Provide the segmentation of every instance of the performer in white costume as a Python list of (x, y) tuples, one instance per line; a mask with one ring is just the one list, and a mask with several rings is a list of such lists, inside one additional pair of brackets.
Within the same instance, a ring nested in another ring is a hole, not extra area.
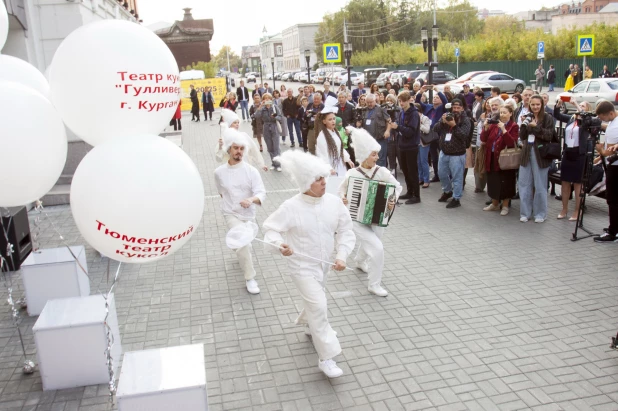
[(331, 170), (330, 166), (311, 154), (290, 150), (277, 157), (283, 165), (283, 170), (289, 173), (298, 186), (300, 193), (285, 201), (263, 224), (266, 241), (280, 248), (264, 245), (269, 252), (281, 252), (287, 259), (292, 279), (302, 298), (304, 307), (295, 323), (308, 325), (304, 333), (312, 336), (313, 342), (319, 357), (318, 367), (330, 378), (340, 377), (343, 372), (332, 359), (342, 351), (335, 331), (331, 327), (327, 318), (327, 301), (325, 291), (326, 274), (332, 266), (296, 254), (296, 252), (335, 263), (335, 270), (340, 271), (346, 269), (346, 259), (354, 248), (355, 238), (349, 213), (338, 196), (326, 193), (326, 180)]
[(346, 162), (351, 168), (355, 165), (350, 161), (350, 157), (347, 151), (343, 147), (343, 143), (340, 136), (335, 127), (336, 125), (337, 99), (329, 96), (326, 101), (324, 109), (316, 116), (315, 124), (316, 142), (316, 156), (331, 166), (331, 174), (343, 177), (347, 169), (345, 166)]
[[(244, 159), (250, 163), (255, 167), (268, 172), (268, 167), (266, 167), (263, 158), (255, 141), (247, 134), (239, 131), (240, 120), (236, 113), (228, 109), (223, 108), (221, 111), (223, 122), (221, 122), (222, 134), (225, 134), (226, 129), (232, 128), (238, 131), (246, 140), (244, 155)], [(224, 143), (223, 138), (220, 138), (216, 147), (215, 155), (218, 162), (227, 162), (229, 159), (229, 153), (224, 148)]]
[[(396, 185), (395, 195), (397, 200), (403, 188), (386, 167), (381, 167), (376, 165), (381, 147), (379, 143), (365, 130), (348, 127), (348, 132), (351, 132), (352, 146), (355, 152), (356, 160), (360, 162), (360, 166), (347, 171), (346, 177), (338, 190), (344, 204), (348, 203), (346, 196), (348, 187), (349, 177), (354, 177), (386, 182)], [(389, 294), (381, 285), (384, 262), (384, 251), (381, 239), (385, 227), (380, 227), (376, 225), (366, 225), (355, 221), (353, 223), (354, 231), (360, 244), (356, 256), (356, 263), (357, 267), (368, 274), (368, 291), (373, 294), (384, 297)], [(389, 204), (389, 209), (394, 208), (396, 201)]]
[[(227, 128), (223, 135), (223, 148), (229, 157), (226, 163), (218, 167), (215, 171), (215, 181), (218, 193), (222, 196), (221, 209), (228, 227), (230, 229), (247, 221), (255, 221), (256, 205), (262, 205), (267, 195), (260, 175), (257, 169), (244, 161), (243, 159), (247, 144), (246, 138), (234, 128)], [(248, 292), (252, 294), (258, 294), (260, 290), (255, 279), (256, 274), (252, 263), (251, 244), (236, 250), (235, 251), (245, 278)]]

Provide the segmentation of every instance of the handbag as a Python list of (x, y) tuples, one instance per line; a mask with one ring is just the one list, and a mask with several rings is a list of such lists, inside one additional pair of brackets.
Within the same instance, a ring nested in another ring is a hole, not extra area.
[(439, 136), (437, 132), (435, 132), (432, 128), (429, 133), (425, 133), (421, 132), (421, 139), (422, 143), (426, 146), (439, 139)]
[(543, 159), (554, 160), (561, 159), (561, 143), (556, 143), (551, 142), (538, 146), (539, 153)]
[(518, 146), (511, 148), (506, 148), (501, 151), (498, 161), (501, 170), (511, 170), (518, 169), (521, 163), (522, 151)]

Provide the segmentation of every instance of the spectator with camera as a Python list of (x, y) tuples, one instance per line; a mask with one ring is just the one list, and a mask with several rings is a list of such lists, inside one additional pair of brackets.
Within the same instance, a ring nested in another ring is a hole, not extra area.
[(440, 136), (439, 141), (441, 152), (439, 158), (439, 164), (440, 180), (442, 187), (443, 193), (438, 202), (447, 202), (452, 196), (452, 200), (447, 204), (446, 208), (454, 208), (459, 207), (463, 189), (463, 180), (466, 157), (466, 150), (470, 143), (470, 131), (472, 126), (470, 120), (465, 113), (461, 99), (454, 98), (451, 102), (451, 107), (452, 113), (443, 113), (441, 121), (434, 126), (434, 130)]
[(520, 222), (527, 222), (534, 215), (535, 223), (543, 223), (547, 216), (547, 199), (548, 173), (552, 160), (542, 157), (539, 149), (552, 141), (555, 133), (553, 123), (554, 119), (545, 113), (543, 100), (541, 96), (535, 95), (530, 98), (529, 103), (530, 112), (523, 117), (519, 132), (520, 141), (523, 143), (518, 185), (520, 200)]
[(280, 155), (280, 132), (277, 123), (282, 121), (283, 117), (282, 113), (274, 102), (273, 97), (270, 93), (265, 93), (262, 97), (263, 103), (257, 114), (263, 122), (263, 137), (266, 143), (269, 154), (271, 158), (271, 170), (281, 171), (281, 167), (279, 162), (274, 159)]
[(313, 101), (309, 103), (306, 109), (305, 114), (307, 125), (308, 130), (307, 139), (307, 148), (311, 154), (315, 155), (316, 151), (316, 140), (317, 136), (315, 133), (314, 124), (315, 126), (315, 118), (320, 111), (324, 109), (324, 105), (322, 101), (322, 95), (317, 92), (313, 94)]
[[(436, 85), (423, 85), (421, 88), (419, 93), (417, 93), (415, 98), (417, 103), (421, 105), (424, 115), (430, 118), (432, 122), (432, 129), (441, 119), (445, 111), (445, 105), (449, 102), (443, 93), (438, 92)], [(435, 176), (431, 180), (431, 182), (440, 182), (439, 171), (439, 142), (437, 138), (430, 142), (430, 153)], [(434, 91), (432, 104), (427, 104), (422, 101), (423, 94), (431, 87)], [(421, 162), (428, 162), (428, 158), (421, 158)]]
[[(563, 102), (559, 99), (553, 111), (553, 115), (555, 119), (565, 123), (564, 138), (560, 171), (562, 202), (562, 211), (558, 214), (557, 219), (562, 219), (566, 218), (568, 211), (568, 204), (572, 186), (573, 186), (575, 195), (575, 209), (568, 221), (577, 221), (581, 200), (580, 196), (582, 185), (582, 180), (585, 164), (587, 145), (587, 140), (590, 134), (587, 128), (581, 126), (581, 119), (578, 112), (571, 116), (560, 113), (559, 108), (563, 106)], [(590, 109), (589, 103), (585, 101), (578, 103), (573, 96), (569, 102), (576, 106), (582, 112), (588, 112)]]
[(420, 116), (416, 108), (411, 102), (411, 94), (407, 91), (402, 91), (398, 97), (399, 104), (401, 108), (391, 126), (396, 133), (396, 140), (399, 153), (399, 162), (405, 178), (407, 193), (399, 198), (406, 199), (406, 204), (415, 204), (420, 203), (420, 191), (418, 171), (418, 156), (420, 140)]
[(608, 101), (602, 101), (597, 104), (596, 113), (600, 120), (609, 123), (602, 126), (605, 131), (605, 144), (597, 144), (596, 148), (600, 155), (604, 156), (607, 164), (606, 171), (606, 199), (609, 210), (609, 226), (602, 235), (593, 238), (595, 242), (603, 243), (618, 242), (618, 136), (618, 117), (613, 103)]
[(522, 94), (522, 102), (518, 110), (515, 114), (515, 119), (517, 122), (520, 129), (522, 122), (528, 113), (530, 113), (530, 108), (529, 106), (530, 100), (534, 93), (532, 89), (528, 85)]
[(366, 97), (367, 109), (362, 111), (362, 116), (358, 118), (356, 124), (357, 128), (362, 127), (374, 137), (381, 147), (377, 164), (382, 167), (386, 167), (387, 158), (388, 140), (390, 137), (391, 123), (391, 119), (386, 110), (376, 104), (376, 96), (368, 93)]
[[(387, 153), (388, 167), (393, 175), (397, 175), (396, 174), (398, 152), (397, 145), (397, 137), (398, 133), (391, 127), (391, 134), (387, 146)], [(401, 112), (401, 108), (397, 104), (398, 98), (392, 94), (388, 94), (385, 99), (385, 104), (381, 107), (385, 108), (390, 117), (391, 122), (396, 122)]]
[(512, 118), (514, 108), (510, 105), (505, 105), (499, 109), (499, 120), (489, 119), (484, 125), (480, 136), (484, 149), (477, 152), (477, 155), (486, 156), (484, 161), (487, 180), (487, 185), (488, 193), (493, 202), (483, 209), (485, 211), (496, 211), (500, 210), (500, 202), (502, 202), (502, 208), (501, 215), (506, 216), (509, 212), (509, 201), (515, 195), (516, 177), (516, 169), (502, 170), (500, 167), (499, 160), (501, 151), (507, 148), (514, 148), (517, 144), (519, 128), (516, 122)]

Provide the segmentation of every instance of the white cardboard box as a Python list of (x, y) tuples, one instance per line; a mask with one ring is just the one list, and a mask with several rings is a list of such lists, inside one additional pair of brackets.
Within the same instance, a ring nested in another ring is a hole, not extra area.
[[(78, 297), (50, 300), (46, 305), (33, 328), (37, 352), (38, 362), (44, 390), (53, 390), (109, 383), (110, 378), (106, 360), (107, 338), (105, 322), (106, 311), (104, 298), (101, 294), (85, 297)], [(122, 349), (113, 294), (110, 299), (108, 321), (114, 340), (112, 355), (114, 369), (116, 373), (122, 353)]]
[[(30, 316), (39, 315), (48, 300), (62, 298), (82, 296), (88, 296), (90, 292), (90, 286), (87, 271), (86, 254), (83, 246), (71, 246), (71, 250), (78, 260), (79, 264), (73, 257), (66, 247), (48, 249), (44, 249), (31, 253), (22, 265), (22, 275), (27, 303), (27, 311)], [(87, 272), (83, 272), (79, 265)]]
[(123, 364), (116, 396), (119, 411), (168, 411), (172, 410), (195, 411), (203, 411), (208, 409), (207, 400), (206, 376), (203, 344), (188, 345), (141, 351), (128, 352), (124, 355)]

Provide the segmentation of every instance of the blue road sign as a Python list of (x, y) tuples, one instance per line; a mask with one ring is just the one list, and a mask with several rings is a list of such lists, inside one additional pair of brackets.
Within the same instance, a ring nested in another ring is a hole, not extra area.
[(544, 58), (545, 50), (545, 45), (544, 41), (539, 41), (537, 44), (537, 58), (541, 59)]
[(458, 57), (460, 56), (460, 50), (459, 48), (455, 48), (455, 56)]

